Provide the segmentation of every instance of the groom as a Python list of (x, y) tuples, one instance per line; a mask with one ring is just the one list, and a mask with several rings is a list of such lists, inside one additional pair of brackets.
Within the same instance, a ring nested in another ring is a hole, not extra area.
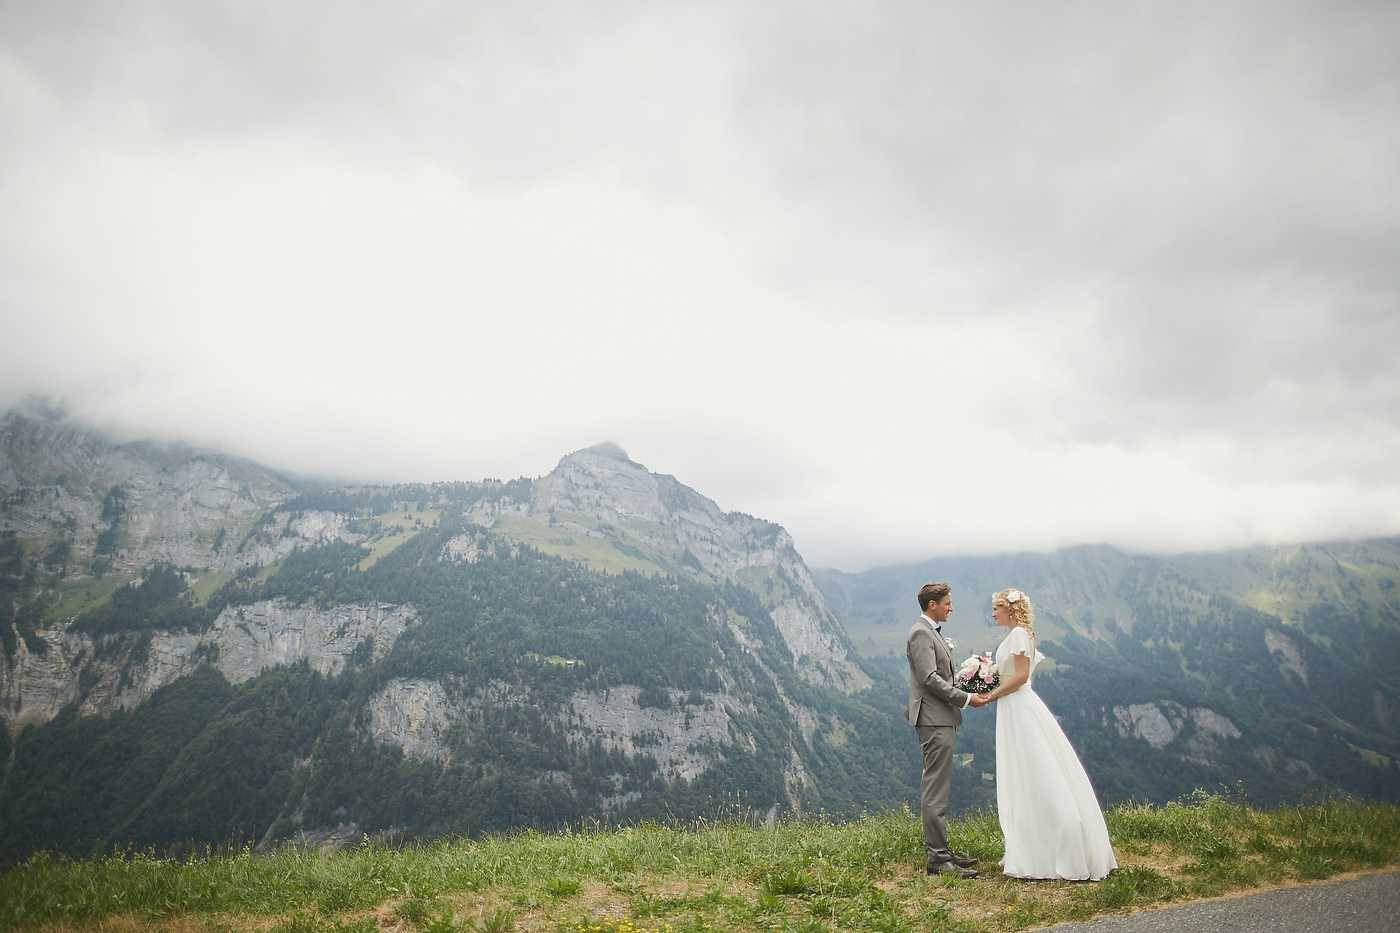
[(975, 878), (978, 874), (972, 867), (978, 860), (952, 851), (948, 846), (945, 820), (951, 783), (955, 732), (962, 719), (962, 708), (985, 706), (986, 697), (963, 692), (952, 685), (954, 666), (949, 642), (942, 635), (942, 626), (952, 611), (950, 588), (947, 583), (926, 583), (916, 595), (922, 615), (908, 633), (906, 652), (911, 677), (906, 718), (915, 729), (922, 748), (923, 763), (920, 802), (928, 875), (946, 873), (965, 878)]

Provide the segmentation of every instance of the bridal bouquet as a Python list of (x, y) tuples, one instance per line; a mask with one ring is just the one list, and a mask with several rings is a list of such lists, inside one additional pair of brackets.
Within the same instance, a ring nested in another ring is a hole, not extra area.
[(990, 655), (973, 655), (965, 660), (953, 678), (953, 682), (956, 687), (968, 693), (985, 694), (998, 686), (1000, 682), (1000, 674)]

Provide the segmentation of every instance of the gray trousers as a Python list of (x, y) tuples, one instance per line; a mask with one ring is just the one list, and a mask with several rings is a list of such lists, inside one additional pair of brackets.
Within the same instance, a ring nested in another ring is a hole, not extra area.
[(914, 726), (921, 745), (923, 770), (920, 792), (920, 806), (925, 847), (929, 862), (943, 861), (953, 857), (949, 848), (945, 821), (951, 785), (955, 730), (953, 726), (921, 725)]

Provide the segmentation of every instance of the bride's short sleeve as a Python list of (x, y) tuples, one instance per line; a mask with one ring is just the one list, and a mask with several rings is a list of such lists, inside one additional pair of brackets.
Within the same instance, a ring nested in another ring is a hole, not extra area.
[(1031, 660), (1034, 656), (1030, 636), (1024, 628), (1018, 626), (1011, 632), (1008, 646), (1010, 655), (1020, 654)]

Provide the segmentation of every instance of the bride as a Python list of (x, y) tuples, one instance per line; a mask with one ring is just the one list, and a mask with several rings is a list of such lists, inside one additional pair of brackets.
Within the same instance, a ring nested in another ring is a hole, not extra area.
[(1032, 672), (1043, 656), (1036, 648), (1033, 610), (1028, 596), (1016, 589), (1005, 589), (993, 595), (993, 615), (997, 624), (1011, 630), (996, 649), (995, 662), (1002, 676), (999, 686), (988, 694), (989, 701), (997, 701), (996, 744), (997, 809), (1005, 844), (1003, 870), (1007, 876), (1036, 879), (1058, 878), (1080, 880), (1104, 878), (1117, 864), (1100, 807), (1087, 775), (1057, 720), (1033, 689)]

